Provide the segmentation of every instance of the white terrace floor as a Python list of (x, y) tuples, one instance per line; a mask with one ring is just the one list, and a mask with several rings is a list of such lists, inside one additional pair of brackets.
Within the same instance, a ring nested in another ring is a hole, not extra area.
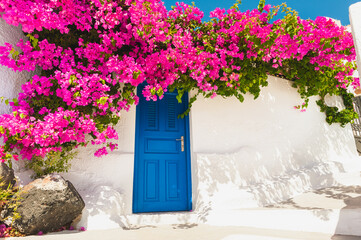
[[(208, 221), (207, 225), (194, 223), (192, 220), (195, 213), (180, 213), (186, 219), (191, 219), (187, 224), (174, 224), (170, 221), (168, 225), (146, 224), (142, 223), (143, 227), (138, 227), (134, 225), (129, 229), (98, 230), (81, 232), (73, 231), (66, 231), (39, 236), (32, 236), (20, 239), (30, 239), (41, 240), (45, 239), (70, 240), (105, 240), (109, 239), (140, 240), (207, 240), (272, 240), (299, 239), (306, 240), (310, 239), (319, 240), (329, 239), (336, 240), (352, 240), (361, 239), (361, 186), (341, 186), (337, 187), (327, 188), (303, 194), (294, 198), (279, 204), (265, 208), (249, 209), (240, 209), (235, 211), (214, 213), (207, 216)], [(149, 216), (156, 217), (157, 213)]]
[(13, 240), (17, 239), (48, 240), (115, 240), (119, 239), (126, 240), (297, 240), (360, 240), (361, 237), (353, 236), (338, 235), (319, 233), (314, 233), (304, 232), (261, 229), (245, 227), (224, 227), (205, 225), (199, 225), (190, 227), (174, 226), (169, 225), (165, 226), (150, 227), (146, 227), (138, 229), (130, 230), (115, 229), (109, 230), (99, 230), (82, 232), (66, 231), (59, 233), (40, 236), (32, 236), (21, 238), (5, 238)]

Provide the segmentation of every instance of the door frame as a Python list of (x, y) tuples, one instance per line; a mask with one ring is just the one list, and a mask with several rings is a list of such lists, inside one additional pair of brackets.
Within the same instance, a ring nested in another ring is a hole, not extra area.
[[(138, 151), (140, 151), (138, 143), (140, 136), (140, 109), (139, 104), (136, 107), (135, 135), (134, 163), (133, 186), (132, 211), (134, 213), (143, 213), (138, 208), (138, 190), (138, 185), (141, 184), (139, 180), (138, 162), (140, 161)], [(192, 211), (192, 183), (191, 160), (190, 128), (189, 121), (189, 114), (184, 117), (185, 125), (185, 151), (186, 151), (185, 155), (186, 159), (185, 158), (186, 163), (187, 195), (187, 208), (185, 211)], [(189, 95), (187, 92), (183, 94), (185, 95), (183, 104), (188, 107), (189, 99)], [(137, 87), (137, 97), (143, 97), (141, 90), (144, 85), (142, 84)], [(163, 101), (158, 99), (157, 101)]]

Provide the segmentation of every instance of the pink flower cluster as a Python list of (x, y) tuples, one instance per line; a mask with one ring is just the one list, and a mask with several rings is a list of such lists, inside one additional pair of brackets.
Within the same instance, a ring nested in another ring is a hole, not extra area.
[[(0, 137), (4, 138), (6, 145), (0, 148), (0, 159), (5, 160), (8, 152), (19, 151), (23, 158), (31, 159), (34, 155), (43, 156), (52, 151), (62, 151), (65, 145), (93, 144), (106, 146), (96, 151), (95, 156), (102, 156), (115, 149), (116, 145), (107, 141), (118, 138), (111, 121), (103, 121), (105, 115), (112, 119), (118, 119), (122, 110), (128, 110), (131, 104), (137, 104), (138, 98), (133, 91), (135, 87), (146, 81), (148, 85), (144, 88), (143, 93), (147, 100), (160, 100), (171, 85), (181, 83), (183, 77), (192, 80), (192, 85), (211, 97), (215, 97), (220, 91), (235, 91), (245, 85), (249, 88), (255, 87), (255, 83), (244, 76), (243, 68), (251, 61), (256, 60), (270, 65), (275, 69), (281, 69), (285, 62), (309, 59), (315, 70), (324, 68), (341, 69), (337, 76), (339, 86), (344, 88), (350, 85), (359, 86), (358, 79), (350, 80), (354, 70), (344, 66), (343, 60), (354, 61), (355, 53), (351, 34), (330, 20), (320, 17), (314, 21), (297, 19), (293, 28), (294, 32), (290, 34), (286, 21), (280, 20), (270, 23), (268, 18), (271, 6), (266, 4), (262, 13), (257, 10), (242, 12), (232, 9), (228, 10), (216, 9), (211, 13), (212, 21), (202, 24), (203, 12), (197, 8), (180, 2), (168, 13), (162, 2), (158, 0), (12, 0), (2, 0), (0, 4), (1, 17), (9, 24), (22, 26), (24, 32), (29, 33), (29, 42), (19, 41), (17, 46), (21, 51), (16, 53), (13, 46), (7, 43), (0, 47), (0, 64), (17, 71), (32, 71), (39, 67), (47, 73), (39, 76), (35, 75), (32, 80), (24, 84), (17, 103), (12, 103), (14, 113), (0, 116)], [(76, 43), (68, 47), (58, 45), (40, 36), (43, 31), (58, 31), (66, 38), (75, 32), (79, 34)], [(330, 47), (327, 45), (325, 39), (332, 39)], [(93, 137), (92, 141), (86, 140), (88, 135)], [(88, 37), (96, 34), (96, 39)]]
[(8, 227), (4, 224), (0, 224), (0, 237), (3, 238), (10, 237), (10, 234), (9, 234), (12, 228), (10, 227)]
[(75, 24), (80, 30), (88, 30), (92, 28), (92, 19), (91, 10), (86, 1), (78, 0), (73, 1), (65, 0), (38, 0), (34, 1), (24, 0), (2, 0), (0, 3), (0, 11), (2, 14), (2, 18), (6, 20), (7, 23), (16, 26), (21, 24), (24, 32), (30, 33), (36, 30), (40, 31), (44, 28), (49, 30), (53, 29), (57, 29), (66, 34), (69, 30), (69, 26)]
[[(106, 143), (107, 139), (117, 139), (117, 134), (113, 128), (110, 125), (105, 131), (101, 132), (97, 129), (93, 120), (87, 115), (82, 116), (78, 111), (70, 110), (65, 110), (59, 107), (56, 112), (47, 114), (43, 119), (43, 120), (32, 117), (19, 111), (12, 115), (4, 115), (0, 116), (1, 126), (3, 130), (0, 134), (4, 139), (5, 142), (10, 141), (9, 137), (17, 139), (15, 144), (13, 147), (19, 151), (23, 158), (32, 159), (33, 155), (45, 157), (48, 152), (55, 151), (62, 151), (62, 144), (70, 142), (75, 142), (78, 144), (87, 143), (86, 136), (91, 133), (97, 137), (93, 144), (102, 144)], [(0, 152), (1, 158), (5, 160), (3, 156), (4, 152)], [(12, 156), (16, 158), (16, 154)]]

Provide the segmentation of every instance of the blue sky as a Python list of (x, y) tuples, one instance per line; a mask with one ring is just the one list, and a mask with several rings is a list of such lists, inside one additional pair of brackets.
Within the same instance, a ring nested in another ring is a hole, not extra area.
[[(361, 0), (266, 0), (266, 4), (277, 5), (286, 2), (288, 6), (292, 8), (298, 12), (300, 17), (304, 19), (314, 19), (318, 16), (325, 16), (340, 20), (341, 20), (342, 25), (349, 25), (348, 9), (351, 4), (361, 1)], [(195, 1), (196, 6), (202, 10), (205, 14), (204, 20), (209, 20), (209, 12), (213, 10), (218, 7), (227, 9), (235, 3), (235, 0), (183, 0), (184, 3), (190, 4)], [(248, 9), (252, 9), (257, 8), (259, 0), (242, 0), (241, 10), (244, 11)], [(168, 10), (170, 10), (172, 5), (175, 5), (176, 0), (163, 0)]]

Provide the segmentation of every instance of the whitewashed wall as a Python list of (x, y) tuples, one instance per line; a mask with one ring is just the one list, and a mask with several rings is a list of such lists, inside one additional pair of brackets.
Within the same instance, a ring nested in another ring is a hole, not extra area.
[[(0, 97), (10, 98), (8, 99), (16, 98), (18, 94), (21, 90), (21, 85), (27, 80), (31, 77), (31, 73), (25, 71), (20, 73), (18, 71), (17, 73), (11, 70), (6, 67), (0, 65)], [(11, 43), (9, 44), (15, 45), (21, 38), (25, 39), (25, 37), (21, 30), (21, 28), (8, 25), (4, 20), (0, 18), (0, 45), (2, 46), (6, 42)], [(5, 105), (4, 103), (0, 103), (0, 114), (9, 113), (10, 107)]]
[(361, 2), (357, 2), (359, 3), (352, 4), (349, 8), (349, 17), (353, 36), (354, 40), (355, 47), (357, 55), (357, 64), (359, 70), (361, 67), (361, 60), (360, 56), (361, 52), (361, 8)]
[[(201, 99), (194, 104), (191, 117), (192, 127), (194, 176), (195, 206), (197, 210), (202, 211), (210, 208), (214, 210), (235, 209), (262, 206), (286, 199), (307, 190), (333, 185), (342, 180), (338, 173), (360, 170), (359, 162), (351, 129), (349, 125), (342, 129), (338, 124), (330, 125), (325, 122), (325, 115), (320, 113), (313, 97), (306, 112), (301, 112), (292, 107), (303, 103), (298, 94), (289, 81), (269, 76), (269, 86), (262, 89), (260, 97), (254, 101), (252, 96), (247, 95), (243, 104), (234, 98), (226, 99), (219, 97), (215, 99)], [(340, 105), (336, 98), (329, 98), (329, 103)]]
[[(307, 111), (303, 113), (292, 107), (303, 103), (296, 90), (285, 80), (270, 76), (269, 86), (263, 89), (259, 98), (255, 101), (251, 95), (246, 95), (243, 104), (232, 98), (198, 99), (191, 110), (190, 119), (191, 128), (193, 213), (198, 220), (206, 221), (207, 212), (262, 206), (283, 200), (307, 190), (333, 185), (343, 181), (345, 173), (359, 172), (361, 168), (350, 127), (341, 128), (337, 124), (330, 126), (324, 121), (325, 115), (319, 112), (313, 98)], [(95, 148), (79, 149), (79, 157), (73, 161), (72, 169), (63, 176), (74, 184), (86, 202), (86, 207), (79, 225), (92, 229), (101, 229), (128, 226), (133, 216), (136, 225), (145, 214), (132, 215), (132, 205), (135, 117), (135, 107), (128, 112), (125, 112), (117, 127), (120, 137), (118, 141), (119, 149), (100, 159), (93, 156)], [(29, 73), (14, 73), (6, 68), (0, 67), (1, 88), (0, 95), (14, 98), (20, 89), (20, 84), (29, 77)], [(9, 27), (0, 19), (0, 44), (6, 42), (14, 43), (22, 37), (19, 28)], [(30, 172), (19, 168), (17, 174), (24, 185), (30, 181)], [(5, 106), (1, 105), (1, 114), (9, 111)], [(330, 99), (330, 104), (341, 104), (334, 99)], [(153, 221), (161, 222), (160, 218), (153, 217)]]
[[(301, 112), (292, 108), (303, 102), (289, 81), (270, 76), (268, 87), (262, 89), (260, 97), (255, 100), (247, 94), (243, 103), (234, 98), (224, 99), (220, 96), (213, 99), (198, 99), (194, 104), (190, 114), (192, 158), (193, 213), (205, 217), (209, 211), (218, 211), (263, 206), (284, 200), (308, 190), (335, 185), (344, 181), (344, 176), (354, 172), (358, 174), (361, 168), (350, 126), (343, 128), (336, 124), (330, 126), (324, 121), (325, 115), (320, 113), (313, 97), (306, 112)], [(63, 175), (77, 187), (87, 204), (81, 224), (91, 229), (128, 226), (127, 218), (132, 212), (133, 169), (134, 153), (135, 107), (130, 112), (124, 113), (118, 127), (120, 138), (118, 142), (120, 149), (99, 160), (93, 156), (95, 149), (89, 148), (80, 151), (79, 159), (73, 162), (73, 167), (69, 173)], [(329, 98), (329, 104), (342, 104), (334, 98)]]

